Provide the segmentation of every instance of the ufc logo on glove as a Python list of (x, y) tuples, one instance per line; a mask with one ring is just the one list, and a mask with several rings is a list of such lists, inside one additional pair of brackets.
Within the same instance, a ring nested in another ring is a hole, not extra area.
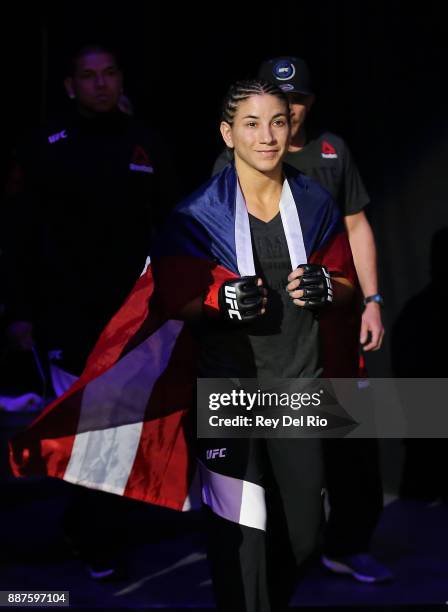
[(237, 318), (242, 321), (241, 315), (238, 309), (238, 305), (236, 297), (236, 289), (231, 286), (225, 286), (224, 289), (225, 297), (225, 301), (230, 307), (227, 311), (230, 319)]
[(228, 321), (243, 323), (252, 321), (259, 316), (263, 302), (263, 297), (261, 288), (257, 284), (257, 276), (245, 276), (224, 282), (220, 287), (218, 300), (220, 313), (223, 318)]

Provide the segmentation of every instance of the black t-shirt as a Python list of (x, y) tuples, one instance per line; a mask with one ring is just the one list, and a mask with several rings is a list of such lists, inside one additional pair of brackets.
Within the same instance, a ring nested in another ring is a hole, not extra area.
[[(370, 201), (366, 190), (349, 148), (342, 138), (330, 132), (317, 132), (311, 134), (305, 147), (296, 153), (288, 153), (284, 161), (315, 180), (333, 196), (343, 216), (359, 213)], [(233, 159), (232, 150), (226, 150), (218, 158), (213, 169), (213, 174), (221, 171), (226, 164)]]
[(313, 378), (320, 375), (318, 329), (318, 322), (313, 312), (295, 306), (286, 290), (287, 278), (291, 270), (291, 262), (280, 213), (267, 224), (249, 214), (256, 273), (261, 278), (268, 291), (268, 300), (266, 313), (253, 322), (243, 327), (235, 328), (220, 325), (205, 321), (199, 333), (201, 351), (200, 358), (200, 375), (204, 377), (255, 377), (264, 381), (274, 378), (291, 378), (302, 377)]
[[(21, 173), (20, 181), (14, 186), (6, 204), (9, 212), (7, 228), (15, 238), (12, 242), (5, 239), (18, 271), (12, 292), (16, 289), (23, 271), (28, 272), (26, 295), (17, 300), (29, 303), (35, 294), (29, 283), (35, 280), (41, 294), (50, 294), (65, 306), (84, 303), (92, 307), (101, 302), (107, 318), (127, 295), (140, 274), (149, 251), (154, 225), (174, 203), (169, 192), (173, 177), (167, 176), (165, 160), (161, 161), (161, 149), (149, 128), (119, 112), (88, 119), (76, 114), (54, 122), (32, 134), (18, 146), (15, 162), (16, 173)], [(15, 307), (27, 309), (24, 304), (14, 303)]]
[(164, 151), (153, 132), (145, 125), (121, 113), (117, 112), (92, 118), (85, 118), (76, 113), (55, 121), (31, 133), (18, 145), (5, 205), (6, 215), (2, 240), (7, 261), (6, 296), (7, 313), (11, 319), (32, 319), (52, 348), (66, 348), (76, 343), (83, 346), (87, 355), (101, 330), (121, 305), (140, 275), (149, 252), (154, 227), (174, 203), (173, 174), (169, 172)]

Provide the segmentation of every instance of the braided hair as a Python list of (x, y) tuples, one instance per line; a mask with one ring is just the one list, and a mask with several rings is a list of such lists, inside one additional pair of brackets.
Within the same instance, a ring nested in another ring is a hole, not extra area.
[[(262, 94), (272, 95), (283, 101), (288, 110), (288, 99), (286, 95), (277, 85), (261, 79), (250, 79), (238, 81), (231, 85), (223, 102), (221, 114), (221, 120), (232, 126), (236, 112), (240, 103), (254, 95), (264, 95)], [(289, 112), (286, 113), (289, 121)]]

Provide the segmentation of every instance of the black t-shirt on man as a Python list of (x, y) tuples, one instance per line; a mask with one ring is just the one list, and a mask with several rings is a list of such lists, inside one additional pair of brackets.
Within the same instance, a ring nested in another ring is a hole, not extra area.
[(51, 349), (64, 349), (67, 370), (79, 372), (98, 335), (129, 293), (143, 269), (155, 228), (172, 206), (175, 195), (171, 194), (173, 182), (164, 150), (153, 131), (141, 123), (117, 111), (88, 119), (75, 112), (28, 134), (17, 147), (5, 207), (5, 235), (1, 237), (7, 261), (6, 292), (7, 315), (13, 320), (30, 320), (34, 323), (38, 343)]

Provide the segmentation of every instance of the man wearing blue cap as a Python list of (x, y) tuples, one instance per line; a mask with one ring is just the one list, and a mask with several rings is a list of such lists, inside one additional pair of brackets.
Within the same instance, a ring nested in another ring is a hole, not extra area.
[[(372, 230), (363, 210), (370, 200), (347, 145), (342, 138), (329, 132), (313, 133), (306, 129), (306, 119), (315, 99), (308, 67), (303, 59), (294, 57), (281, 57), (266, 61), (260, 66), (259, 76), (278, 85), (289, 97), (292, 133), (288, 154), (285, 161), (315, 179), (331, 193), (338, 204), (344, 217), (365, 306), (361, 319), (360, 342), (365, 352), (380, 349), (384, 332), (380, 309), (382, 300), (378, 292), (375, 242)], [(331, 510), (327, 526), (323, 562), (328, 569), (338, 573), (349, 573), (360, 581), (377, 582), (391, 578), (391, 573), (368, 554), (369, 543), (382, 508), (382, 493), (376, 440), (324, 440), (325, 465)], [(353, 376), (351, 364), (338, 363), (338, 354), (327, 347), (324, 339), (324, 351), (327, 355), (327, 376)], [(341, 333), (349, 333), (353, 320), (349, 317)], [(332, 326), (331, 333), (334, 339), (336, 325)]]
[[(329, 191), (337, 203), (344, 218), (364, 303), (363, 313), (353, 309), (323, 317), (321, 321), (325, 375), (329, 377), (356, 377), (360, 372), (360, 364), (357, 359), (358, 339), (364, 351), (378, 350), (381, 346), (384, 333), (381, 317), (382, 298), (378, 291), (375, 238), (364, 210), (370, 200), (350, 151), (342, 138), (330, 132), (310, 130), (305, 123), (315, 99), (308, 67), (302, 58), (283, 56), (262, 62), (258, 72), (259, 78), (276, 84), (288, 95), (291, 121), (291, 139), (285, 161), (314, 179)], [(381, 582), (392, 577), (390, 571), (368, 554), (370, 540), (382, 510), (382, 491), (377, 442), (369, 439), (348, 441), (333, 439), (324, 441), (327, 486), (331, 510), (326, 529), (323, 563), (332, 572), (348, 574), (363, 582)], [(213, 173), (219, 172), (232, 158), (226, 150), (216, 161)]]

